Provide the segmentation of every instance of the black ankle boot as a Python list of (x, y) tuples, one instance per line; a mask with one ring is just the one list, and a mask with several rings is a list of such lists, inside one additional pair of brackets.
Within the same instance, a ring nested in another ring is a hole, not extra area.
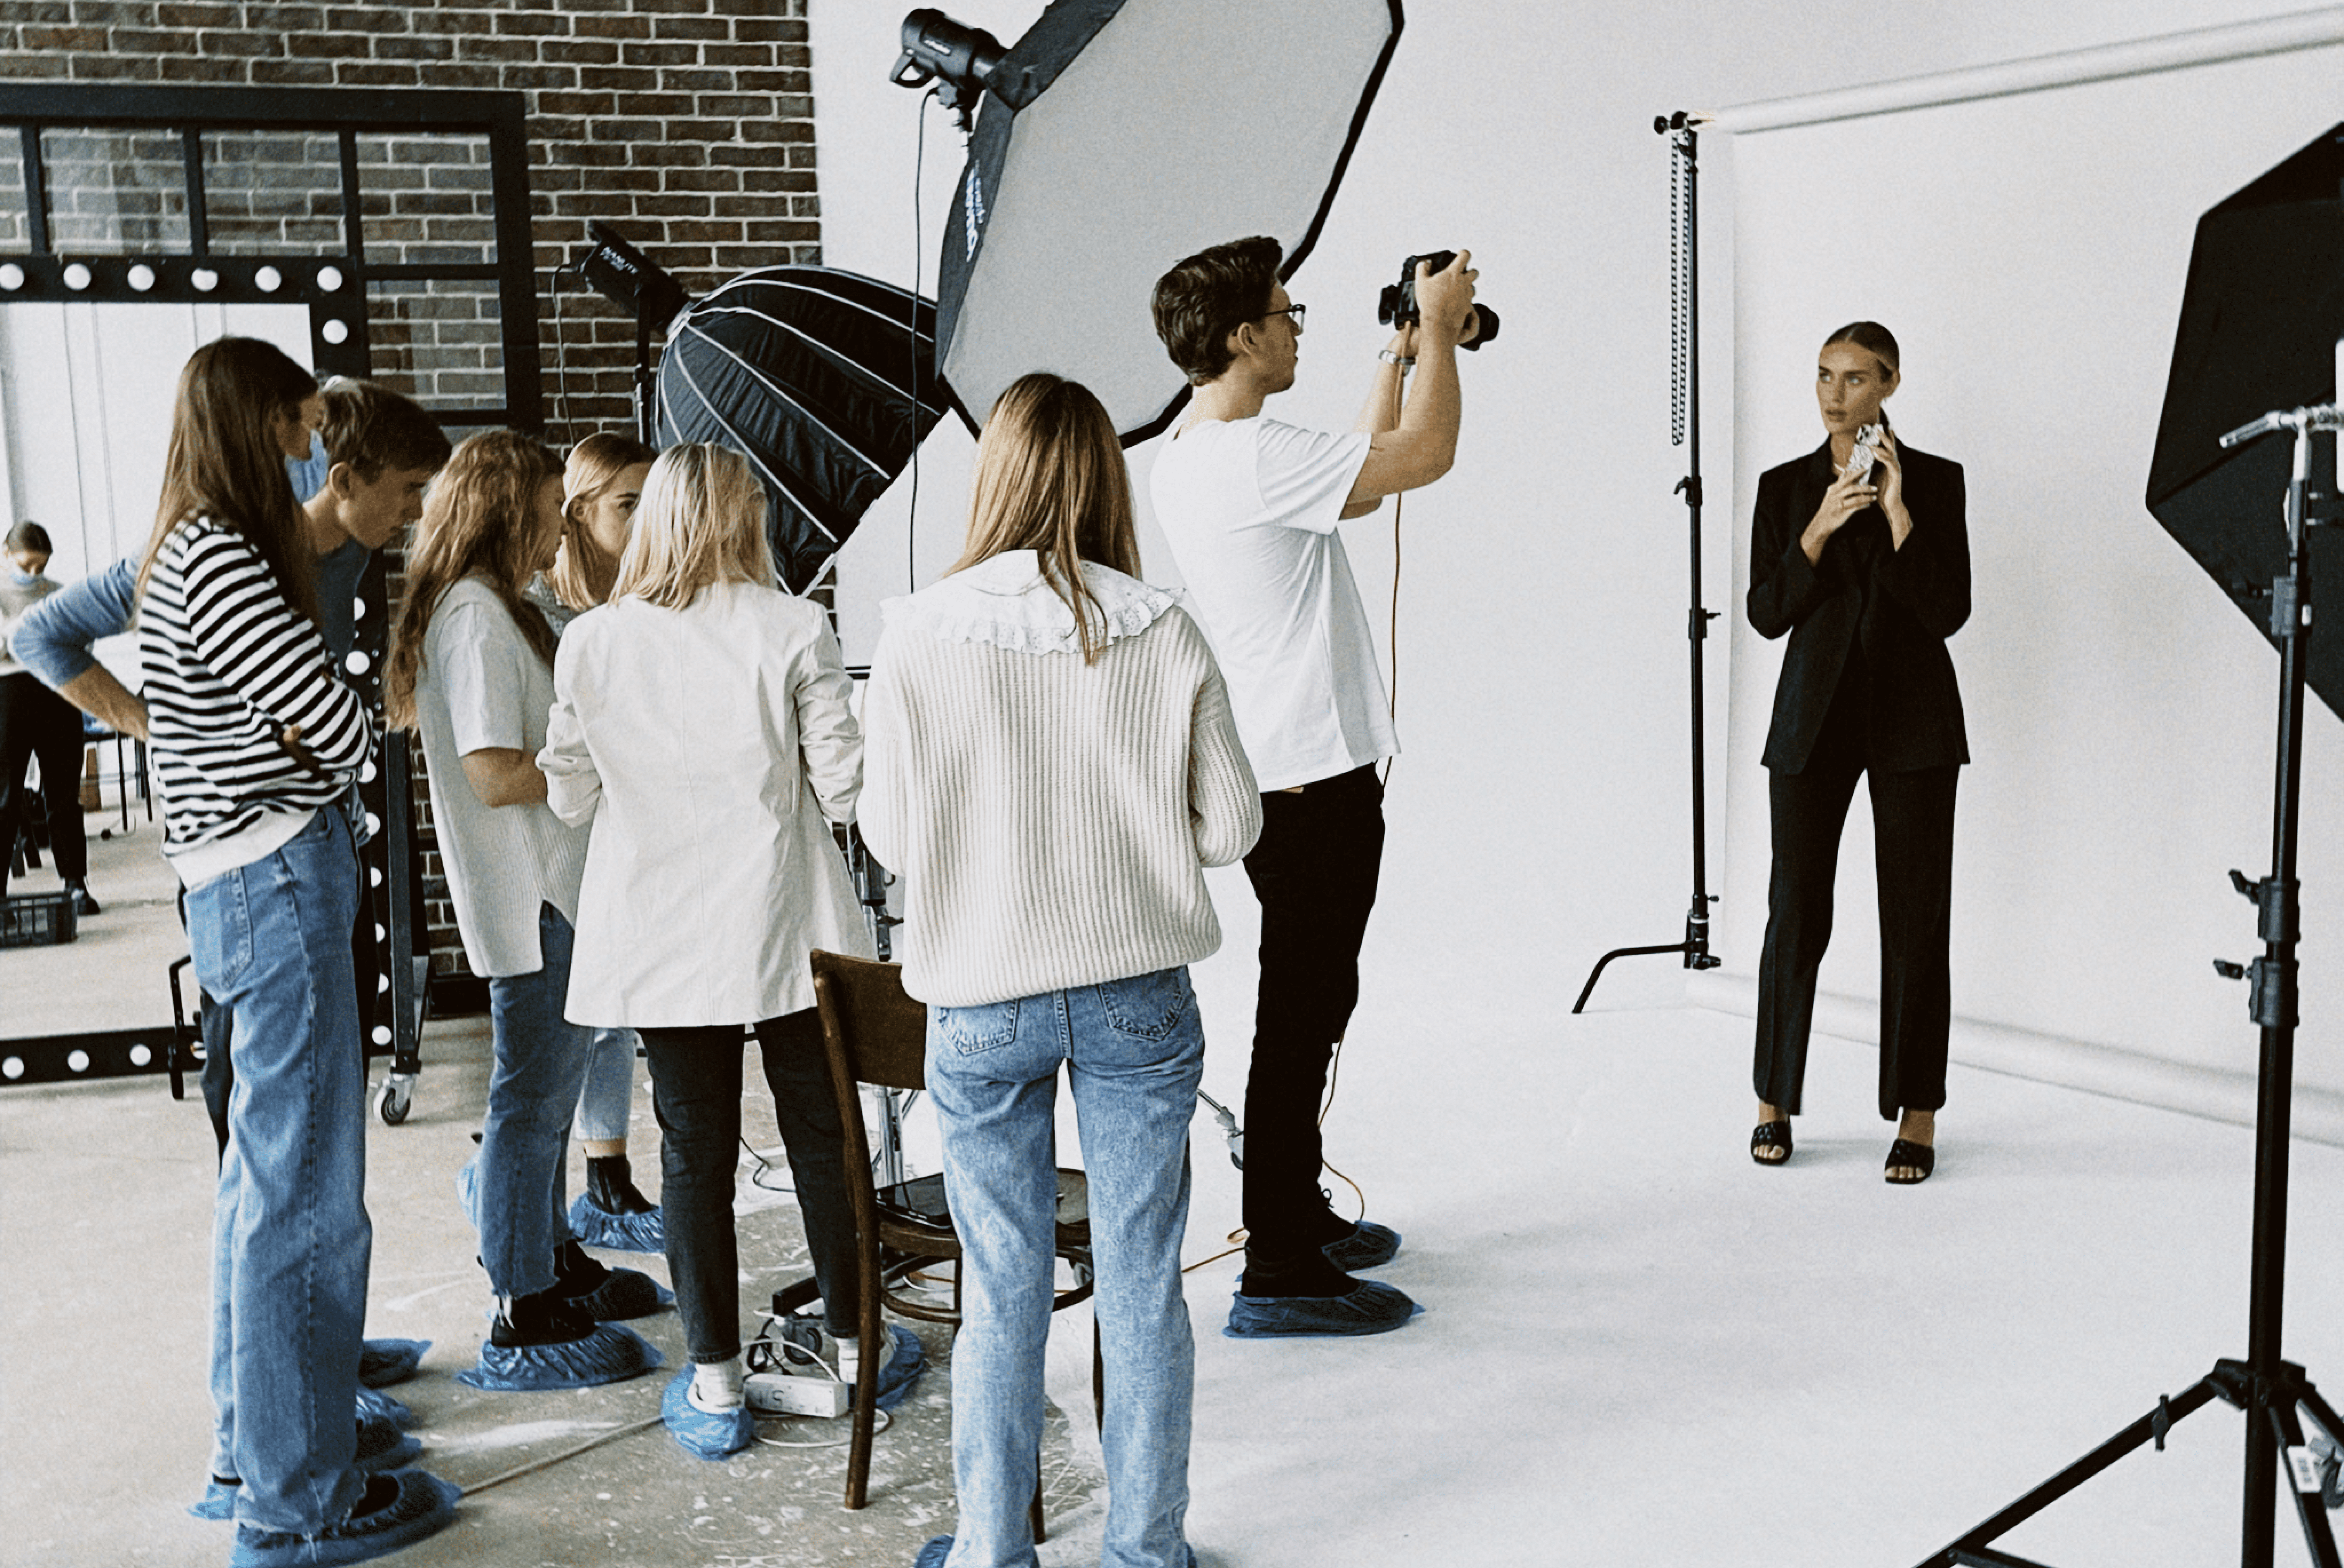
[(491, 1342), (503, 1349), (570, 1343), (585, 1339), (596, 1332), (598, 1324), (591, 1314), (558, 1294), (559, 1284), (552, 1290), (513, 1299), (497, 1313), (491, 1327)]
[(650, 1201), (632, 1183), (629, 1159), (626, 1155), (588, 1158), (586, 1197), (597, 1208), (610, 1214), (647, 1213), (655, 1211), (658, 1206)]

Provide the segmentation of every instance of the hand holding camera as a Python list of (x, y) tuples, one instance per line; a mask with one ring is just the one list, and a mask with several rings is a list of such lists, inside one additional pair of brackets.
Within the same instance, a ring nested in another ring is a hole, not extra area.
[(1480, 274), (1470, 266), (1470, 254), (1440, 251), (1405, 258), (1400, 283), (1384, 287), (1379, 297), (1379, 321), (1399, 327), (1420, 325), (1434, 340), (1473, 351), (1497, 336), (1499, 322), (1495, 311), (1475, 303), (1475, 282)]

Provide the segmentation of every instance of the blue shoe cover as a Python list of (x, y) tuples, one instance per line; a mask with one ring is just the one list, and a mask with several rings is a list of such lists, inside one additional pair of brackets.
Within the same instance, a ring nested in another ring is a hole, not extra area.
[(1358, 1222), (1352, 1234), (1323, 1246), (1321, 1252), (1335, 1268), (1346, 1273), (1381, 1266), (1390, 1261), (1399, 1251), (1401, 1236), (1384, 1225), (1362, 1219)]
[(949, 1535), (941, 1535), (933, 1538), (924, 1543), (914, 1559), (913, 1568), (943, 1568), (955, 1538)]
[(1401, 1327), (1421, 1309), (1401, 1292), (1380, 1282), (1364, 1281), (1353, 1291), (1340, 1297), (1250, 1297), (1238, 1292), (1224, 1333), (1229, 1338), (1348, 1336), (1384, 1332)]
[(592, 1292), (567, 1299), (602, 1323), (649, 1316), (672, 1306), (674, 1295), (642, 1271), (627, 1269), (613, 1269), (605, 1282)]
[(396, 1398), (362, 1385), (357, 1391), (357, 1412), (361, 1421), (371, 1415), (387, 1419), (403, 1430), (417, 1425), (415, 1417), (408, 1406)]
[(318, 1568), (321, 1565), (350, 1564), (374, 1560), (429, 1536), (453, 1522), (460, 1489), (423, 1471), (408, 1469), (389, 1473), (399, 1490), (390, 1503), (366, 1514), (349, 1516), (313, 1536), (259, 1530), (248, 1524), (238, 1524), (229, 1568)]
[(459, 1382), (490, 1392), (528, 1392), (598, 1386), (630, 1379), (662, 1366), (662, 1352), (630, 1329), (605, 1323), (583, 1340), (551, 1345), (503, 1347), (484, 1339), (476, 1366), (456, 1375)]
[[(874, 1402), (876, 1409), (892, 1412), (910, 1395), (924, 1366), (924, 1347), (915, 1333), (897, 1323), (884, 1325), (891, 1339), (893, 1349), (889, 1361), (880, 1369)], [(849, 1388), (850, 1402), (856, 1389), (850, 1382)]]
[(689, 1392), (695, 1376), (693, 1368), (687, 1364), (666, 1387), (662, 1399), (662, 1419), (668, 1431), (686, 1451), (703, 1460), (721, 1461), (751, 1446), (754, 1440), (753, 1416), (745, 1405), (730, 1412), (706, 1412), (690, 1402)]
[(195, 1518), (210, 1521), (227, 1521), (233, 1518), (235, 1501), (240, 1490), (240, 1482), (224, 1482), (216, 1478), (207, 1478), (206, 1490), (200, 1501), (187, 1506), (186, 1512)]
[(415, 1375), (431, 1342), (402, 1339), (371, 1339), (362, 1342), (359, 1375), (360, 1382), (369, 1388), (388, 1387)]
[(371, 1473), (389, 1471), (404, 1466), (420, 1455), (423, 1448), (419, 1441), (403, 1431), (395, 1420), (385, 1414), (369, 1412), (361, 1408), (357, 1418), (357, 1442), (352, 1463), (359, 1471)]
[[(356, 1412), (357, 1431), (353, 1464), (359, 1470), (370, 1473), (394, 1469), (421, 1455), (422, 1443), (400, 1429), (411, 1417), (404, 1404), (363, 1388), (359, 1389)], [(191, 1516), (213, 1522), (233, 1519), (235, 1501), (240, 1490), (240, 1483), (207, 1478), (204, 1496), (186, 1510)]]
[(647, 1212), (612, 1213), (597, 1206), (582, 1192), (572, 1203), (567, 1219), (572, 1235), (582, 1244), (599, 1249), (659, 1254), (664, 1251), (663, 1211), (656, 1208)]

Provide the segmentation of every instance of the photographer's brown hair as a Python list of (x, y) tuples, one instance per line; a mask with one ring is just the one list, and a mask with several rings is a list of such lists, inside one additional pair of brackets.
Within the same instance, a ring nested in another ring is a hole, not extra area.
[(1151, 302), (1155, 327), (1170, 357), (1193, 385), (1205, 385), (1225, 373), (1233, 360), (1226, 340), (1236, 328), (1268, 314), (1278, 278), (1283, 246), (1272, 237), (1254, 236), (1216, 246), (1180, 261), (1156, 283)]
[(434, 418), (410, 398), (374, 382), (335, 377), (319, 390), (324, 410), (318, 428), (330, 465), (349, 465), (360, 483), (374, 484), (388, 467), (437, 471), (447, 463), (453, 447)]
[(1140, 570), (1128, 471), (1112, 419), (1094, 394), (1080, 384), (1045, 372), (1023, 376), (1001, 395), (986, 421), (977, 449), (966, 548), (949, 571), (958, 572), (1006, 551), (1034, 549), (1044, 580), (1074, 614), (1085, 663), (1094, 663), (1107, 641), (1106, 617), (1082, 576), (1081, 562), (1087, 559), (1136, 578)]

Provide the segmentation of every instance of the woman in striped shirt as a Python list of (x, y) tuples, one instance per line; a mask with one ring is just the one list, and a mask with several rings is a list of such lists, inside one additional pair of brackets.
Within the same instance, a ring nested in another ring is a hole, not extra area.
[(215, 1215), (213, 1391), (219, 1413), (212, 1474), (235, 1489), (236, 1564), (250, 1568), (318, 1560), (365, 1562), (435, 1532), (451, 1520), (456, 1490), (419, 1470), (369, 1476), (356, 1465), (355, 1398), (372, 1236), (364, 1200), (365, 1078), (350, 945), (360, 880), (346, 798), (375, 740), (364, 702), (333, 673), (319, 632), (301, 514), (284, 478), (284, 452), (308, 446), (299, 407), (316, 391), (311, 376), (268, 342), (229, 337), (198, 348), (182, 373), (156, 526), (141, 567), (140, 650), (155, 764), (164, 799), (167, 857), (184, 883), (193, 966), (204, 990), (233, 1010), (236, 1080)]
[(489, 978), (494, 1058), (480, 1154), (462, 1184), (497, 1306), (489, 1338), (465, 1381), (497, 1391), (591, 1386), (634, 1376), (659, 1362), (637, 1335), (598, 1320), (643, 1315), (663, 1305), (646, 1275), (605, 1268), (581, 1252), (564, 1221), (568, 1127), (586, 1070), (587, 1033), (562, 1018), (588, 831), (567, 826), (546, 808), (547, 780), (535, 763), (553, 699), (553, 629), (521, 597), (524, 587), (551, 558), (561, 534), (561, 472), (551, 454), (531, 437), (505, 429), (478, 434), (460, 445), (434, 483), (409, 558), (407, 588), (388, 658), (385, 696), (391, 723), (419, 730), (428, 766), (433, 816), (460, 932), (471, 970)]

